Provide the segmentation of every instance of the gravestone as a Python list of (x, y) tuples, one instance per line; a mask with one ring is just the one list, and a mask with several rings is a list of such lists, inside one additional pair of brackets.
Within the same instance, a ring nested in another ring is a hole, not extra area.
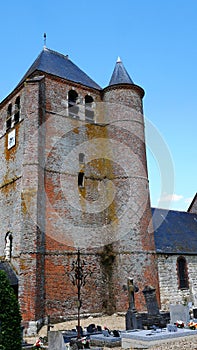
[(168, 324), (167, 327), (167, 331), (170, 332), (177, 332), (177, 326), (173, 324)]
[(187, 325), (189, 323), (190, 319), (189, 310), (189, 306), (185, 306), (181, 304), (176, 304), (178, 305), (170, 305), (170, 323), (172, 324), (177, 323), (175, 322), (179, 320), (183, 321), (184, 325)]
[(91, 333), (95, 332), (96, 328), (95, 324), (91, 323), (93, 324), (89, 324), (87, 327), (87, 332), (90, 333)]
[(145, 286), (144, 290), (142, 291), (144, 295), (145, 301), (146, 301), (147, 313), (141, 313), (142, 319), (142, 325), (147, 327), (150, 329), (154, 326), (164, 328), (168, 324), (170, 320), (170, 316), (169, 312), (160, 312), (157, 300), (156, 293), (156, 289), (152, 286), (148, 285), (150, 286)]
[(150, 286), (146, 286), (143, 291), (143, 293), (145, 298), (147, 310), (149, 315), (152, 316), (159, 315), (159, 309), (156, 296), (156, 289), (154, 287)]
[(142, 328), (141, 317), (137, 312), (137, 311), (135, 308), (135, 304), (134, 293), (138, 292), (139, 290), (137, 286), (133, 284), (133, 279), (129, 278), (128, 277), (127, 286), (129, 302), (129, 307), (126, 314), (126, 330), (138, 329)]
[(196, 320), (197, 318), (197, 309), (195, 308), (193, 308), (193, 316)]
[(49, 331), (48, 334), (48, 350), (65, 350), (65, 345), (63, 336), (61, 332), (57, 331)]

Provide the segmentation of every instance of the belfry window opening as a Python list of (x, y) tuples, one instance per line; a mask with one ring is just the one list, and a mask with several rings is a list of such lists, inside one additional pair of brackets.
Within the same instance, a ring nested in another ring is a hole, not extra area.
[(20, 118), (20, 98), (19, 95), (16, 99), (15, 104), (14, 119), (14, 124), (17, 124), (19, 122)]
[(74, 90), (70, 90), (68, 93), (68, 113), (70, 117), (79, 118), (78, 114), (79, 112), (79, 106), (77, 106), (77, 102), (78, 96), (77, 92)]
[(10, 130), (12, 126), (12, 104), (9, 104), (7, 111), (6, 126), (6, 131)]
[(90, 95), (86, 95), (85, 98), (85, 119), (88, 121), (94, 121), (94, 113), (93, 104), (94, 100), (93, 99)]

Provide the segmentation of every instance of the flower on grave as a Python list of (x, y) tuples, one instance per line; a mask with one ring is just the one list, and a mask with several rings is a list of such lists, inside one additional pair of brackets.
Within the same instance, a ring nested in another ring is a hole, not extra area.
[(81, 340), (82, 345), (83, 344), (85, 344), (89, 343), (89, 340), (85, 337), (83, 337)]
[(193, 330), (197, 329), (197, 323), (192, 321), (188, 323), (188, 327)]
[(33, 349), (36, 350), (42, 349), (43, 348), (43, 344), (40, 338), (39, 339), (38, 338), (33, 346)]
[(177, 328), (184, 328), (184, 322), (181, 320), (177, 320), (175, 324), (176, 324)]

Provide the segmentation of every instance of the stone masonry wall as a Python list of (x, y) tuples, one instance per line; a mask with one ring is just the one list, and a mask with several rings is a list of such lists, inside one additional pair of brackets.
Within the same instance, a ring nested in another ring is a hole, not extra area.
[(38, 76), (33, 79), (28, 81), (25, 85), (25, 97), (24, 106), (25, 110), (24, 129), (24, 139), (20, 141), (24, 143), (23, 176), (22, 179), (22, 191), (21, 196), (22, 200), (21, 207), (22, 224), (21, 241), (20, 268), (20, 299), (21, 309), (23, 317), (23, 321), (36, 321), (44, 317), (44, 253), (45, 249), (44, 234), (44, 226), (45, 220), (44, 216), (45, 200), (45, 195), (43, 190), (44, 186), (44, 176), (42, 147), (44, 138), (44, 134), (40, 133), (40, 126), (42, 124), (44, 116), (43, 112), (44, 94), (44, 80)]
[(15, 142), (11, 148), (8, 148), (8, 136), (11, 130), (6, 132), (6, 122), (8, 105), (12, 103), (12, 121), (14, 121), (15, 103), (16, 99), (20, 96), (21, 106), (23, 106), (24, 98), (24, 94), (22, 90), (18, 90), (12, 95), (7, 103), (2, 104), (1, 109), (1, 119), (0, 142), (0, 151), (1, 155), (0, 160), (0, 218), (1, 222), (0, 243), (0, 259), (5, 260), (5, 237), (8, 232), (10, 232), (12, 236), (11, 259), (10, 264), (19, 278), (20, 271), (20, 262), (21, 240), (22, 221), (21, 220), (21, 193), (22, 181), (23, 145), (22, 139), (23, 141), (24, 126), (23, 128), (24, 111), (23, 107), (21, 107), (20, 114), (20, 121), (14, 126), (15, 132)]
[[(151, 284), (158, 290), (157, 270), (151, 218), (145, 147), (142, 102), (143, 90), (137, 87), (133, 88), (109, 89), (102, 92), (66, 82), (57, 78), (37, 76), (26, 82), (21, 92), (21, 112), (23, 117), (16, 129), (18, 144), (9, 154), (16, 153), (2, 165), (3, 171), (20, 176), (8, 185), (3, 182), (6, 174), (2, 173), (2, 183), (9, 195), (1, 191), (1, 204), (7, 203), (7, 213), (2, 211), (2, 222), (6, 223), (5, 231), (8, 230), (9, 219), (14, 207), (14, 228), (16, 235), (14, 239), (14, 250), (18, 255), (13, 262), (17, 267), (19, 277), (19, 296), (23, 321), (40, 321), (49, 313), (54, 319), (76, 314), (77, 291), (71, 280), (72, 265), (79, 247), (87, 268), (92, 272), (82, 289), (82, 311), (91, 313), (104, 312), (126, 311), (128, 304), (128, 296), (123, 286), (127, 284), (127, 278), (131, 276), (140, 289), (136, 296), (136, 308), (140, 311), (145, 308), (142, 290), (147, 284)], [(89, 94), (94, 98), (95, 122), (87, 123), (84, 114), (85, 110), (84, 97)], [(69, 117), (68, 100), (68, 92), (74, 88), (78, 94), (78, 116)], [(2, 134), (0, 146), (3, 152), (7, 136)], [(83, 186), (79, 185), (79, 172), (83, 173), (84, 181)], [(84, 154), (84, 161), (80, 162), (80, 154)]]
[[(124, 146), (124, 151), (121, 155), (122, 159), (129, 165), (129, 170), (125, 167), (129, 179), (130, 189), (127, 185), (127, 199), (129, 195), (130, 203), (126, 205), (126, 211), (123, 216), (123, 226), (119, 232), (121, 237), (117, 242), (115, 250), (118, 250), (119, 256), (118, 270), (120, 294), (121, 288), (121, 284), (124, 284), (128, 277), (132, 277), (139, 288), (139, 292), (135, 295), (136, 307), (139, 311), (145, 309), (145, 303), (142, 291), (146, 285), (151, 285), (156, 288), (158, 301), (159, 303), (158, 277), (152, 223), (151, 218), (146, 156), (145, 146), (144, 123), (142, 99), (144, 93), (142, 89), (136, 86), (132, 87), (125, 86), (117, 87), (111, 87), (105, 88), (104, 95), (104, 100), (107, 105), (107, 116), (111, 123), (111, 131), (114, 124), (119, 131), (115, 131), (118, 142), (129, 147), (127, 152)], [(122, 295), (118, 301), (121, 304)]]
[(178, 256), (174, 255), (159, 255), (158, 258), (159, 283), (160, 288), (161, 302), (161, 306), (162, 310), (169, 310), (169, 304), (178, 304), (176, 303), (184, 304), (190, 302), (192, 302), (194, 308), (197, 308), (197, 285), (196, 278), (197, 260), (196, 256), (185, 255), (184, 258), (186, 259), (187, 265), (189, 284), (189, 289), (178, 289), (178, 278), (176, 265)]
[[(157, 289), (157, 280), (156, 265), (152, 232), (147, 230), (151, 220), (144, 139), (144, 126), (143, 122), (141, 96), (135, 91), (121, 90), (112, 102), (105, 95), (104, 102), (100, 101), (98, 93), (76, 86), (65, 85), (59, 81), (46, 81), (46, 104), (47, 108), (46, 137), (45, 180), (46, 202), (46, 249), (45, 267), (46, 275), (46, 297), (49, 311), (55, 308), (57, 315), (73, 313), (77, 310), (74, 301), (77, 297), (72, 294), (73, 290), (66, 273), (69, 268), (68, 258), (70, 253), (80, 247), (84, 253), (84, 257), (90, 262), (90, 266), (95, 266), (97, 284), (94, 293), (89, 293), (89, 287), (88, 282), (84, 288), (84, 309), (89, 312), (126, 310), (128, 302), (128, 296), (123, 290), (123, 285), (127, 283), (127, 278), (134, 275), (141, 291), (146, 284), (152, 283)], [(83, 98), (88, 92), (94, 97), (96, 104), (96, 124), (88, 124), (84, 122), (83, 107)], [(79, 114), (80, 120), (68, 117), (67, 94), (71, 87), (75, 89), (79, 97)], [(84, 173), (85, 185), (82, 189), (78, 187), (78, 174), (81, 169)], [(144, 309), (144, 298), (140, 292), (137, 302), (138, 309)], [(79, 162), (79, 155), (82, 152), (86, 158), (82, 166)], [(57, 269), (60, 277), (55, 279), (54, 273)], [(121, 96), (121, 103), (116, 102)], [(131, 123), (125, 122), (130, 117)], [(53, 301), (53, 290), (56, 296)]]

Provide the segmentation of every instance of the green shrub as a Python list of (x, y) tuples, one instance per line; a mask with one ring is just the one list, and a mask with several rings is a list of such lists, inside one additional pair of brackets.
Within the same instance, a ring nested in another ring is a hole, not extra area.
[(22, 350), (21, 323), (21, 318), (18, 300), (17, 299), (11, 286), (10, 285), (5, 272), (0, 270), (0, 350)]

